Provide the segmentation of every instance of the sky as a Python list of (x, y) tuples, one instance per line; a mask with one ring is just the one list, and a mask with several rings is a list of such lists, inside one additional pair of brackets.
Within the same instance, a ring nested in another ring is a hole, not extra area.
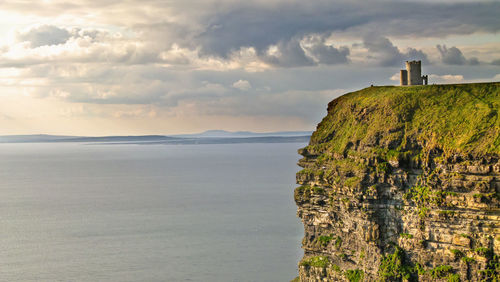
[(211, 129), (263, 131), (312, 130), (326, 113), (326, 104), (337, 96), (372, 85), (398, 85), (398, 75), (406, 60), (422, 60), (422, 74), (429, 74), (429, 83), (454, 83), (500, 81), (500, 1), (393, 0), (351, 1), (304, 0), (263, 0), (247, 1), (225, 0), (70, 0), (0, 0), (0, 135), (14, 134), (113, 135), (170, 134), (198, 132)]

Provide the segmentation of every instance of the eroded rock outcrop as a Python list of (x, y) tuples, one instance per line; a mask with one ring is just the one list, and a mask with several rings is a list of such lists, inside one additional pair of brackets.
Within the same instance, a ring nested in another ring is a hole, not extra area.
[(298, 215), (304, 223), (305, 233), (303, 240), (304, 257), (299, 264), (299, 278), (303, 281), (500, 281), (500, 122), (497, 115), (500, 105), (500, 83), (486, 83), (481, 84), (399, 87), (373, 87), (339, 97), (329, 104), (328, 113), (312, 136), (310, 144), (298, 152), (305, 157), (298, 162), (304, 169), (297, 174), (297, 183), (302, 186), (295, 189), (295, 199), (298, 206)]

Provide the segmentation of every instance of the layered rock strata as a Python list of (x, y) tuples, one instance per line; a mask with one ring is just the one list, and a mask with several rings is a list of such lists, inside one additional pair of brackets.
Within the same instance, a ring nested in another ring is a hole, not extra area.
[(300, 186), (294, 191), (299, 215), (304, 224), (305, 231), (303, 241), (304, 257), (299, 264), (299, 281), (500, 281), (500, 123), (498, 116), (500, 101), (500, 83), (485, 84), (397, 87), (372, 87), (337, 98), (328, 105), (328, 114), (318, 126), (308, 146), (298, 151), (303, 157), (298, 163), (304, 169), (297, 173), (297, 182)]

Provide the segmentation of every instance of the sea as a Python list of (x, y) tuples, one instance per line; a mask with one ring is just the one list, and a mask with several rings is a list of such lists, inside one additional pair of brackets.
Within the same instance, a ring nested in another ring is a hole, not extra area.
[(293, 196), (298, 158), (297, 149), (304, 147), (305, 143), (183, 145), (105, 144), (71, 143), (20, 143), (16, 144), (0, 144), (0, 281), (289, 281), (297, 275), (297, 264), (303, 252), (300, 248), (304, 230), (297, 216)]

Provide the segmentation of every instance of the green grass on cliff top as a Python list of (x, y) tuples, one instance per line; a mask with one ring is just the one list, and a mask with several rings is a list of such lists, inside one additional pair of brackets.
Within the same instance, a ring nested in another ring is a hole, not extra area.
[(318, 126), (311, 139), (311, 146), (327, 143), (329, 148), (337, 152), (341, 152), (353, 144), (401, 150), (408, 150), (416, 146), (424, 148), (439, 148), (445, 151), (450, 151), (466, 153), (500, 153), (500, 121), (498, 117), (498, 112), (500, 108), (500, 83), (478, 83), (470, 84), (415, 86), (400, 87), (396, 86), (370, 87), (344, 95), (330, 102), (327, 115)]

